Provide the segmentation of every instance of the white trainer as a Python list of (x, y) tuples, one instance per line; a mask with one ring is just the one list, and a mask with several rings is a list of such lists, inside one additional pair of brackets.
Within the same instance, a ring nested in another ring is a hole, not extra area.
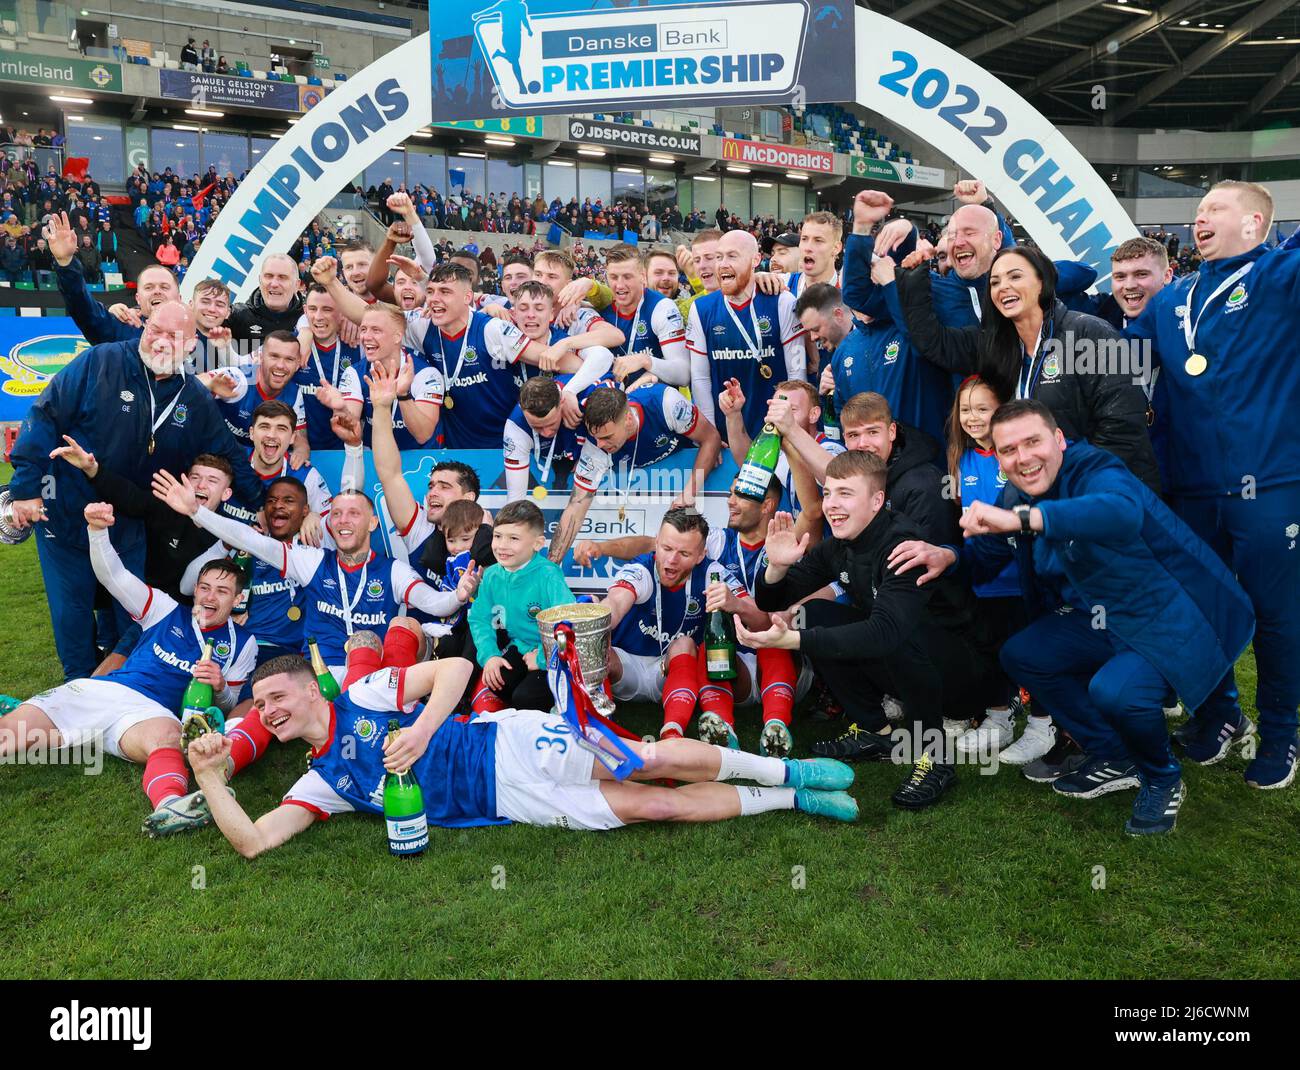
[(882, 698), (882, 709), (888, 721), (895, 724), (901, 723), (905, 716), (903, 708), (900, 702), (892, 696), (887, 695)]
[(972, 730), (971, 720), (965, 719), (956, 719), (943, 717), (943, 730), (946, 738), (950, 740), (956, 740)]
[(1029, 716), (1026, 721), (1026, 727), (1020, 738), (1010, 745), (998, 752), (998, 762), (1014, 765), (1025, 765), (1046, 755), (1055, 744), (1056, 730), (1049, 717)]
[(1014, 730), (1011, 711), (1007, 710), (986, 710), (985, 720), (977, 727), (970, 729), (956, 739), (955, 748), (959, 752), (968, 754), (980, 752), (991, 755), (999, 752), (1010, 743), (1014, 737)]

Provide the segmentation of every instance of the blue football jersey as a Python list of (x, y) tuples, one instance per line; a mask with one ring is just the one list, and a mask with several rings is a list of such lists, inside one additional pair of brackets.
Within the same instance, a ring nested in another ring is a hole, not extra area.
[(725, 435), (725, 421), (717, 420), (717, 401), (727, 380), (736, 379), (744, 392), (743, 423), (752, 438), (757, 435), (766, 417), (767, 405), (780, 381), (807, 379), (806, 333), (794, 314), (795, 298), (787, 291), (774, 296), (756, 292), (752, 299), (739, 306), (730, 304), (721, 290), (698, 298), (690, 307), (687, 341), (692, 363), (692, 397), (703, 413)]
[[(362, 403), (363, 445), (370, 448), (373, 424), (373, 408), (369, 396), (369, 386), (365, 376), (366, 367), (353, 365), (343, 373), (339, 390), (346, 401)], [(416, 404), (435, 406), (441, 402), (439, 374), (418, 355), (408, 350), (403, 350), (402, 360), (413, 362), (414, 373), (410, 388), (412, 398)], [(421, 444), (407, 428), (399, 402), (394, 401), (392, 407), (393, 435), (399, 450), (416, 450), (434, 446), (433, 441)]]
[(105, 677), (154, 700), (169, 710), (179, 711), (183, 695), (192, 677), (194, 664), (201, 659), (203, 651), (199, 636), (213, 643), (213, 660), (220, 667), (228, 685), (237, 691), (256, 664), (257, 642), (251, 629), (231, 622), (199, 632), (191, 607), (180, 605), (160, 590), (151, 589), (149, 601), (139, 619), (144, 631), (122, 666)]
[[(331, 705), (331, 738), (321, 749), (310, 752), (308, 772), (284, 796), (284, 803), (302, 806), (323, 820), (331, 815), (357, 811), (382, 815), (384, 781), (383, 748), (389, 720), (396, 720), (403, 729), (415, 723), (423, 706), (406, 700), (403, 690), (405, 669), (384, 669), (356, 681)], [(411, 768), (421, 789), (428, 822), (441, 827), (466, 827), (507, 824), (508, 820), (497, 816), (495, 759), (497, 726), (495, 722), (462, 722), (449, 717), (434, 733), (425, 752)]]
[(630, 654), (649, 656), (661, 656), (675, 638), (683, 636), (702, 642), (706, 620), (704, 591), (714, 570), (718, 571), (739, 596), (745, 591), (738, 577), (723, 564), (707, 558), (693, 569), (684, 583), (674, 588), (664, 586), (659, 580), (655, 562), (655, 554), (651, 552), (632, 559), (615, 573), (610, 590), (621, 587), (633, 592), (635, 602), (611, 633), (611, 645)]
[(264, 392), (256, 376), (255, 369), (227, 368), (221, 372), (235, 383), (236, 393), (231, 399), (216, 397), (221, 414), (234, 437), (241, 443), (252, 448), (251, 429), (253, 411), (266, 400), (279, 400), (295, 411), (295, 429), (306, 427), (305, 408), (300, 386), (292, 377), (277, 395), (271, 395)]
[(592, 438), (585, 441), (574, 471), (574, 486), (595, 492), (610, 471), (615, 471), (616, 486), (626, 487), (634, 469), (661, 461), (692, 444), (688, 436), (695, 431), (700, 419), (699, 408), (674, 388), (662, 383), (657, 383), (629, 394), (628, 405), (637, 413), (638, 429), (614, 454), (605, 453)]
[(306, 366), (296, 373), (293, 381), (298, 384), (306, 418), (308, 442), (312, 450), (338, 450), (342, 444), (329, 425), (333, 412), (315, 399), (322, 379), (337, 388), (345, 371), (354, 366), (365, 364), (358, 347), (347, 345), (336, 339), (334, 345), (324, 348), (314, 346)]
[[(997, 506), (1007, 482), (994, 452), (967, 448), (959, 458), (960, 496), (963, 512), (977, 501)], [(1017, 597), (1022, 593), (1016, 560), (1012, 557), (994, 579), (974, 584), (974, 590), (978, 597)]]

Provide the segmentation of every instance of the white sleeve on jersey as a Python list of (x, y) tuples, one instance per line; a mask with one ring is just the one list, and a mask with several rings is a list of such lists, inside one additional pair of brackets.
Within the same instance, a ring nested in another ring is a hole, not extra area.
[(236, 659), (226, 674), (227, 686), (236, 692), (250, 676), (256, 667), (259, 650), (255, 636), (249, 635), (246, 640)]
[(580, 306), (575, 315), (573, 320), (568, 329), (567, 334), (572, 337), (582, 335), (605, 321), (595, 310), (587, 306)]
[(421, 220), (417, 220), (417, 225), (413, 226), (412, 242), (414, 249), (416, 261), (425, 272), (431, 272), (437, 261), (436, 252), (428, 232)]
[(513, 323), (502, 319), (493, 318), (485, 327), (483, 336), (489, 357), (495, 362), (502, 361), (507, 365), (515, 364), (523, 350), (527, 347), (529, 340)]
[(750, 592), (734, 568), (710, 557), (703, 563), (707, 577), (712, 569), (716, 574), (720, 574), (731, 590), (738, 597), (749, 597)]
[(663, 416), (669, 428), (681, 435), (689, 435), (699, 423), (699, 411), (692, 401), (673, 388), (667, 386), (662, 395)]
[(253, 371), (251, 367), (246, 370), (239, 367), (229, 366), (216, 370), (215, 376), (224, 377), (232, 383), (235, 391), (228, 397), (221, 397), (215, 394), (213, 395), (216, 400), (231, 405), (237, 404), (246, 396), (249, 388), (249, 373)]
[(507, 492), (507, 502), (518, 500), (526, 496), (528, 487), (528, 476), (534, 444), (532, 435), (528, 429), (522, 428), (512, 420), (508, 420), (504, 426), (503, 437), (503, 450)]
[(576, 488), (594, 493), (612, 467), (611, 455), (602, 450), (592, 439), (587, 439), (584, 443), (573, 473), (573, 481)]
[(436, 405), (441, 404), (443, 393), (443, 385), (441, 373), (435, 368), (431, 366), (426, 366), (414, 375), (410, 389), (411, 396), (417, 402)]
[(199, 571), (203, 564), (214, 559), (225, 558), (227, 554), (223, 544), (218, 540), (204, 552), (199, 554), (187, 565), (179, 585), (180, 592), (187, 596), (192, 596), (196, 584)]
[(352, 365), (343, 371), (339, 380), (338, 389), (345, 401), (360, 403), (364, 402), (360, 373), (356, 365)]
[(310, 323), (307, 316), (303, 313), (299, 318), (294, 328), (294, 333), (301, 338), (305, 335), (310, 335), (311, 330)]
[(787, 292), (780, 295), (778, 301), (778, 311), (779, 325), (785, 355), (787, 379), (806, 381), (808, 376), (807, 354), (806, 349), (807, 333), (795, 313), (797, 301), (793, 295)]
[(398, 668), (383, 668), (356, 681), (348, 688), (347, 696), (353, 702), (373, 712), (413, 712), (417, 704), (416, 700), (407, 701), (403, 691), (406, 670)]
[(697, 307), (693, 302), (689, 310), (687, 333), (687, 345), (690, 355), (690, 377), (692, 398), (703, 417), (716, 426), (717, 420), (711, 380), (706, 340), (700, 316)]
[(426, 509), (419, 503), (405, 531), (397, 531), (395, 524), (393, 529), (400, 539), (408, 555), (415, 553), (436, 529), (436, 525), (428, 519)]
[(660, 381), (675, 386), (685, 386), (690, 383), (692, 375), (691, 359), (686, 344), (686, 328), (679, 311), (674, 301), (666, 299), (656, 303), (651, 316), (650, 326), (659, 340), (663, 358), (652, 357), (652, 366), (650, 370)]
[(410, 565), (394, 559), (391, 573), (394, 595), (401, 602), (434, 616), (447, 617), (457, 612), (462, 606), (454, 591), (438, 591), (423, 581)]
[(305, 430), (307, 425), (306, 421), (304, 395), (300, 389), (295, 399), (293, 406), (296, 421), (295, 426), (295, 430)]
[(423, 345), (428, 331), (432, 325), (432, 321), (424, 316), (420, 309), (406, 311), (406, 327), (402, 345), (418, 352), (423, 350)]
[(344, 450), (345, 455), (340, 477), (340, 491), (361, 489), (364, 483), (365, 474), (364, 463), (364, 445), (345, 445)]
[(355, 807), (328, 785), (317, 770), (311, 768), (297, 780), (283, 797), (282, 804), (301, 805), (322, 820), (334, 815), (352, 812)]
[(321, 473), (313, 467), (309, 469), (304, 480), (310, 509), (323, 519), (327, 517), (331, 508), (332, 494)]
[(632, 591), (635, 596), (635, 604), (643, 604), (653, 596), (656, 579), (650, 570), (642, 562), (627, 562), (617, 570), (612, 578), (611, 589), (616, 586), (622, 586)]
[(258, 532), (249, 526), (231, 518), (219, 515), (206, 508), (200, 508), (194, 517), (194, 522), (228, 545), (248, 551), (279, 570), (282, 576), (306, 586), (320, 566), (324, 556), (322, 549), (295, 544), (291, 546)]
[(111, 542), (108, 530), (89, 529), (90, 556), (93, 570), (97, 579), (143, 628), (147, 629), (167, 615), (178, 603), (160, 589), (152, 588), (126, 569)]
[(591, 346), (581, 350), (578, 354), (582, 362), (582, 366), (562, 389), (576, 396), (611, 370), (614, 358), (612, 353), (608, 348), (601, 346)]
[(721, 557), (725, 549), (725, 529), (711, 525), (705, 547), (707, 560), (715, 560)]

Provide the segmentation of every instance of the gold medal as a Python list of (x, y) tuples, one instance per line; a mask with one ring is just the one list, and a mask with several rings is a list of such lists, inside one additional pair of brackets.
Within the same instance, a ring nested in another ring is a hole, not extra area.
[(548, 493), (547, 489), (544, 486), (538, 485), (533, 488), (533, 495), (536, 500), (541, 501), (547, 497)]
[(1199, 376), (1207, 370), (1208, 365), (1208, 361), (1206, 357), (1199, 353), (1194, 352), (1189, 355), (1185, 363), (1184, 368), (1188, 375), (1194, 377)]
[(759, 364), (759, 374), (765, 379), (771, 379), (773, 376), (773, 372), (770, 366), (763, 364)]
[(296, 606), (291, 606), (287, 611), (287, 616), (290, 621), (298, 621), (302, 616), (302, 612), (300, 608)]
[(619, 521), (621, 522), (625, 521), (626, 517), (626, 506), (621, 505), (619, 509)]
[(443, 402), (444, 407), (448, 410), (454, 409), (454, 400), (449, 391), (444, 397)]
[(151, 455), (155, 452), (155, 438), (151, 435), (148, 445), (147, 450), (148, 454)]

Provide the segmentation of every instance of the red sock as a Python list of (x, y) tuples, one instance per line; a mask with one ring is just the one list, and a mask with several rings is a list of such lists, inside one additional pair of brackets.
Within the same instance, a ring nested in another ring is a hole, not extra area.
[(475, 686), (471, 702), (471, 707), (475, 714), (495, 712), (505, 709), (505, 703), (486, 684), (480, 674)]
[(368, 647), (358, 646), (348, 653), (346, 658), (345, 675), (340, 690), (345, 692), (352, 683), (361, 678), (379, 670), (381, 666), (381, 653)]
[(664, 723), (675, 725), (684, 733), (694, 711), (699, 691), (699, 663), (696, 654), (679, 654), (669, 662), (663, 691)]
[(166, 799), (184, 795), (188, 792), (189, 778), (184, 758), (179, 747), (161, 747), (151, 752), (146, 761), (142, 778), (142, 788), (155, 809)]
[(395, 667), (404, 668), (416, 664), (421, 638), (408, 629), (400, 626), (389, 628), (384, 639), (382, 666), (387, 667)]
[(717, 714), (730, 726), (734, 727), (734, 693), (731, 681), (712, 681), (707, 678), (705, 652), (702, 647), (699, 652), (698, 670), (700, 683), (699, 690), (699, 703), (701, 710)]
[(234, 727), (227, 732), (231, 744), (232, 776), (240, 771), (265, 754), (274, 737), (262, 722), (260, 710), (255, 707)]
[(795, 696), (795, 687), (798, 674), (793, 655), (788, 650), (770, 649), (759, 649), (757, 653), (757, 659), (762, 713), (764, 722), (775, 719), (786, 725), (790, 725)]

